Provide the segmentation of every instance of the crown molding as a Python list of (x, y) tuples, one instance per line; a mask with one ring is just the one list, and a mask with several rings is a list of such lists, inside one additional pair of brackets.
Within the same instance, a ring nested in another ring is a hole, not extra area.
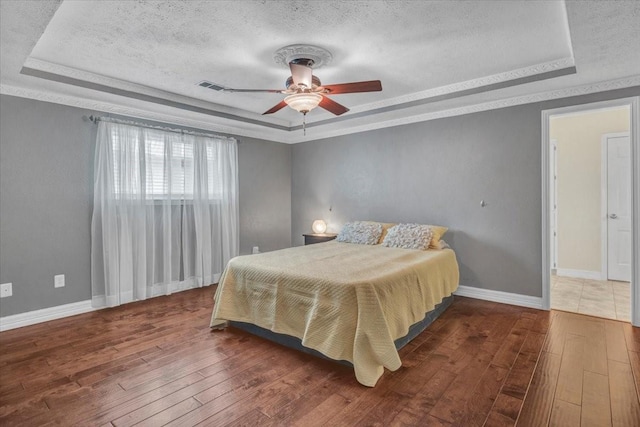
[(538, 64), (505, 72), (434, 88), (376, 102), (361, 105), (350, 109), (354, 112), (364, 111), (381, 108), (433, 98), (440, 97), (451, 94), (468, 91), (486, 86), (492, 86), (514, 80), (523, 79), (529, 77), (551, 73), (551, 72), (568, 68), (575, 67), (575, 62), (573, 57), (567, 57), (557, 60)]
[[(75, 85), (81, 82), (101, 87), (114, 89), (161, 99), (176, 103), (184, 104), (225, 114), (236, 116), (240, 119), (261, 122), (268, 126), (261, 114), (257, 114), (249, 111), (191, 97), (185, 96), (140, 84), (118, 79), (87, 71), (57, 64), (51, 62), (29, 57), (23, 65), (23, 75), (26, 70), (36, 70), (46, 74), (34, 76), (55, 81), (56, 78), (61, 76), (72, 80), (64, 83)], [(276, 125), (288, 127), (292, 124), (289, 121), (273, 117), (272, 120)]]
[(228, 134), (269, 140), (284, 143), (299, 143), (419, 122), (426, 121), (539, 102), (627, 88), (640, 85), (640, 75), (624, 78), (561, 89), (471, 105), (388, 120), (384, 120), (383, 116), (371, 123), (356, 124), (347, 128), (317, 127), (313, 133), (305, 136), (297, 132), (268, 129), (242, 123), (244, 127), (232, 126), (228, 124), (212, 122), (210, 116), (174, 108), (166, 107), (171, 113), (159, 112), (140, 107), (130, 107), (108, 102), (94, 100), (48, 91), (26, 88), (0, 83), (0, 93), (8, 95), (66, 105), (101, 112), (161, 122)]
[[(173, 113), (166, 113), (150, 110), (146, 108), (126, 106), (109, 102), (83, 98), (51, 91), (27, 88), (5, 84), (0, 84), (0, 94), (8, 95), (75, 107), (103, 113), (125, 116), (183, 126), (233, 135), (249, 137), (287, 143), (286, 138), (282, 138), (281, 131), (276, 131), (253, 125), (253, 129), (246, 127), (239, 127), (210, 121), (212, 117), (176, 108), (166, 107)], [(247, 126), (246, 122), (241, 124)]]
[[(170, 101), (188, 104), (238, 116), (253, 120), (261, 120), (262, 116), (248, 111), (219, 104), (184, 96), (143, 85), (114, 78), (34, 58), (29, 56), (22, 67), (44, 72), (53, 75), (62, 76), (81, 81), (103, 86), (165, 99)], [(573, 57), (567, 57), (556, 60), (469, 80), (371, 103), (359, 105), (351, 108), (352, 113), (363, 112), (428, 99), (471, 90), (534, 76), (541, 75), (576, 66)], [(290, 45), (276, 52), (275, 59), (288, 55), (287, 58), (314, 48), (318, 51), (310, 51), (318, 56), (324, 49), (308, 45)], [(290, 123), (276, 118), (282, 126), (290, 126)], [(329, 62), (330, 58), (324, 61)]]
[[(164, 104), (187, 110), (200, 110), (214, 117), (218, 117), (284, 130), (290, 132), (300, 131), (300, 126), (293, 126), (290, 122), (271, 116), (267, 122), (261, 115), (244, 110), (177, 94), (163, 90), (70, 67), (30, 57), (24, 63), (21, 73), (44, 79), (128, 97), (134, 99)], [(309, 122), (308, 127), (320, 126), (341, 121), (352, 121), (357, 118), (420, 105), (424, 103), (432, 103), (449, 98), (462, 97), (478, 92), (495, 90), (505, 86), (523, 84), (538, 79), (554, 78), (563, 73), (575, 72), (575, 62), (572, 56), (556, 60), (439, 87), (353, 107), (350, 114), (341, 117)], [(291, 45), (283, 48), (276, 52), (276, 57), (287, 55), (291, 56), (304, 50), (316, 49), (315, 53), (324, 52), (322, 48), (304, 45)]]
[[(566, 98), (600, 92), (616, 90), (640, 85), (640, 75), (629, 77), (557, 90), (549, 91), (528, 95), (464, 106), (456, 108), (414, 115), (385, 121), (381, 120), (374, 123), (369, 123), (356, 126), (352, 126), (347, 129), (339, 129), (332, 131), (322, 132), (322, 135), (314, 135), (313, 140), (321, 139), (362, 132), (384, 128), (463, 115), (497, 109), (557, 99)], [(309, 138), (299, 137), (294, 137), (290, 143), (299, 143), (309, 141)]]

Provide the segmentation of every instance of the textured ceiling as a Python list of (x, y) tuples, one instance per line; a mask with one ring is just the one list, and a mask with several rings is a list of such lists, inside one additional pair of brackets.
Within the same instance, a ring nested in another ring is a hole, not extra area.
[[(2, 0), (1, 4), (1, 92), (87, 106), (100, 110), (158, 119), (174, 117), (174, 121), (186, 124), (206, 123), (206, 128), (287, 142), (295, 142), (436, 117), (452, 110), (466, 111), (470, 106), (532, 96), (572, 88), (590, 91), (640, 84), (640, 2), (486, 1), (187, 1), (56, 1), (22, 2)], [(282, 89), (290, 70), (274, 62), (273, 53), (283, 46), (300, 43), (318, 45), (332, 52), (333, 62), (313, 72), (326, 84), (377, 79), (382, 80), (383, 92), (333, 96), (352, 110), (338, 118), (319, 108), (308, 114), (309, 132), (304, 137), (298, 128), (303, 116), (288, 108), (267, 117), (260, 114), (284, 98), (281, 94), (222, 93), (196, 86), (202, 79), (229, 87)]]

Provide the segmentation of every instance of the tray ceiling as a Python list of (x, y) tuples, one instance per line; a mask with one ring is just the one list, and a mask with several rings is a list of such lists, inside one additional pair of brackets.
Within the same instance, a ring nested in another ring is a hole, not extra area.
[[(81, 106), (86, 108), (291, 143), (491, 108), (563, 96), (640, 85), (640, 2), (486, 1), (375, 1), (186, 1), (69, 1), (1, 2), (1, 87), (3, 93)], [(301, 43), (320, 46), (332, 52), (332, 62), (313, 71), (325, 84), (380, 79), (383, 92), (337, 95), (331, 97), (352, 110), (338, 118), (318, 107), (307, 115), (307, 135), (299, 129), (303, 116), (288, 107), (270, 116), (260, 114), (282, 100), (284, 95), (267, 93), (225, 93), (197, 86), (203, 79), (227, 87), (282, 89), (290, 71), (274, 60), (274, 52), (284, 46)]]

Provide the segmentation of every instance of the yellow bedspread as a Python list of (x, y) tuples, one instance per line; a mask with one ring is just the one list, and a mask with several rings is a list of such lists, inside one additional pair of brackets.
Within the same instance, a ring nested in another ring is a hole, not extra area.
[(459, 282), (458, 264), (454, 253), (451, 249), (425, 251), (352, 244), (332, 241), (260, 254), (235, 257), (229, 262), (217, 288), (211, 326), (215, 326), (226, 320), (248, 322), (269, 330), (299, 338), (304, 346), (314, 349), (335, 360), (346, 360), (353, 364), (357, 380), (363, 385), (374, 386), (385, 368), (396, 370), (402, 365), (393, 341), (406, 335), (410, 326), (420, 320), (444, 298), (456, 290)]

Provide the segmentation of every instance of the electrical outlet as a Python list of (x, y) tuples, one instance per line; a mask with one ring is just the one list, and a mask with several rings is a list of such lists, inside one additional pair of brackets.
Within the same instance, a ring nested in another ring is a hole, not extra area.
[(252, 254), (258, 254), (260, 253), (259, 248), (258, 246), (254, 246), (252, 249)]
[(54, 278), (54, 287), (57, 288), (64, 287), (65, 285), (65, 277), (62, 273), (61, 275), (55, 275)]
[(8, 297), (12, 296), (12, 283), (5, 283), (0, 285), (0, 298)]

